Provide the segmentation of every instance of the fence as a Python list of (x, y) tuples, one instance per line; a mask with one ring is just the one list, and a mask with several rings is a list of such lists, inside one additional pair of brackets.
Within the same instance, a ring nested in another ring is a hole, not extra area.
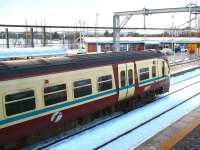
[[(109, 51), (114, 49), (113, 44), (113, 27), (96, 27), (74, 26), (45, 26), (23, 25), (0, 25), (0, 47), (3, 48), (39, 47), (43, 47), (60, 46), (64, 47), (67, 49), (73, 49), (84, 48), (88, 50), (86, 51), (92, 52), (97, 51)], [(176, 32), (171, 32), (175, 29), (167, 28), (120, 28), (120, 38), (121, 36), (120, 45), (120, 50), (140, 50), (146, 47), (157, 48), (161, 48), (158, 42), (162, 43), (166, 43), (169, 45), (174, 45), (175, 42), (177, 42), (176, 37), (183, 36), (188, 36), (189, 32), (187, 29), (176, 29)], [(199, 30), (193, 30), (192, 35), (199, 37)], [(183, 41), (191, 43), (191, 38), (183, 39)], [(196, 41), (193, 43), (200, 43), (200, 40)], [(172, 39), (171, 40), (166, 38), (164, 40), (164, 36)]]

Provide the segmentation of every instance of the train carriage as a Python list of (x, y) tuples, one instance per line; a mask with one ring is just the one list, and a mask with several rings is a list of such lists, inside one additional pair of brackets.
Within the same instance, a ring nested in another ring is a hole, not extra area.
[(98, 54), (56, 58), (13, 61), (8, 61), (0, 62), (0, 145), (4, 145), (22, 139), (34, 133), (40, 132), (46, 129), (50, 129), (61, 124), (66, 123), (70, 121), (105, 108), (114, 106), (128, 99), (132, 99), (144, 96), (153, 95), (166, 92), (169, 90), (169, 67), (167, 62), (161, 53), (150, 51), (141, 51), (139, 52), (126, 52)]

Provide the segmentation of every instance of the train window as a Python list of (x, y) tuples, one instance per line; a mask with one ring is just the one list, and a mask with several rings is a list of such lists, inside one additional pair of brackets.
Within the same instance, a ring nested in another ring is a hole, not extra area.
[(129, 69), (128, 72), (129, 84), (129, 85), (133, 84), (133, 74), (132, 69)]
[(110, 89), (112, 89), (112, 75), (108, 75), (99, 77), (98, 78), (97, 82), (98, 80), (98, 92), (104, 91)]
[(163, 60), (162, 65), (162, 76), (166, 75), (165, 74), (165, 69), (164, 66), (165, 68), (164, 62)]
[(85, 80), (75, 81), (74, 84), (74, 98), (76, 98), (88, 95), (92, 93), (92, 90), (91, 79), (87, 79)]
[(149, 79), (149, 68), (147, 67), (145, 68), (141, 68), (140, 71), (140, 81), (144, 80)]
[(120, 73), (121, 83), (121, 87), (124, 87), (126, 83), (125, 72), (126, 71), (121, 71)]
[(67, 99), (66, 85), (64, 84), (59, 84), (61, 85), (57, 85), (46, 87), (44, 89), (44, 101), (46, 106), (55, 104), (61, 102), (66, 101)]
[(152, 66), (152, 77), (156, 77), (156, 66)]
[(30, 90), (26, 91), (16, 93), (10, 94), (9, 94), (5, 96), (5, 101), (6, 115), (9, 116), (17, 114), (28, 111), (35, 109), (35, 99), (34, 92), (33, 90)]

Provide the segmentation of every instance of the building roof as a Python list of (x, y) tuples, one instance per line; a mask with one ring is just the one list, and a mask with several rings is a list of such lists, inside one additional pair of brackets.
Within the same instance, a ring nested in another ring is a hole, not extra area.
[(68, 57), (62, 57), (48, 58), (36, 59), (12, 61), (4, 61), (0, 62), (0, 80), (4, 80), (17, 78), (21, 78), (30, 76), (34, 76), (42, 74), (46, 74), (62, 72), (72, 70), (82, 69), (84, 68), (100, 66), (118, 63), (123, 62), (129, 62), (135, 60), (139, 60), (155, 58), (160, 58), (163, 56), (160, 52), (152, 51), (135, 51), (133, 52), (116, 52), (106, 53), (94, 54), (80, 55)]
[[(174, 38), (170, 37), (120, 37), (120, 43), (140, 43), (151, 44), (168, 43), (173, 43), (171, 42), (178, 43), (200, 43), (200, 38), (194, 37), (172, 37)], [(85, 37), (83, 38), (86, 43), (97, 43), (95, 42), (102, 43), (113, 43), (113, 38), (111, 37)]]

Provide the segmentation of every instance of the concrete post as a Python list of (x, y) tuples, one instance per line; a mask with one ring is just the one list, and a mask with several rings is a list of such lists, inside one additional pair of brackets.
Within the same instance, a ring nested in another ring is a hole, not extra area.
[(34, 47), (34, 37), (33, 28), (31, 28), (31, 45), (33, 49)]
[(47, 44), (46, 39), (46, 30), (44, 25), (43, 30), (43, 46), (46, 46), (46, 42)]
[(5, 29), (6, 35), (6, 43), (8, 49), (9, 47), (9, 35), (8, 28)]

